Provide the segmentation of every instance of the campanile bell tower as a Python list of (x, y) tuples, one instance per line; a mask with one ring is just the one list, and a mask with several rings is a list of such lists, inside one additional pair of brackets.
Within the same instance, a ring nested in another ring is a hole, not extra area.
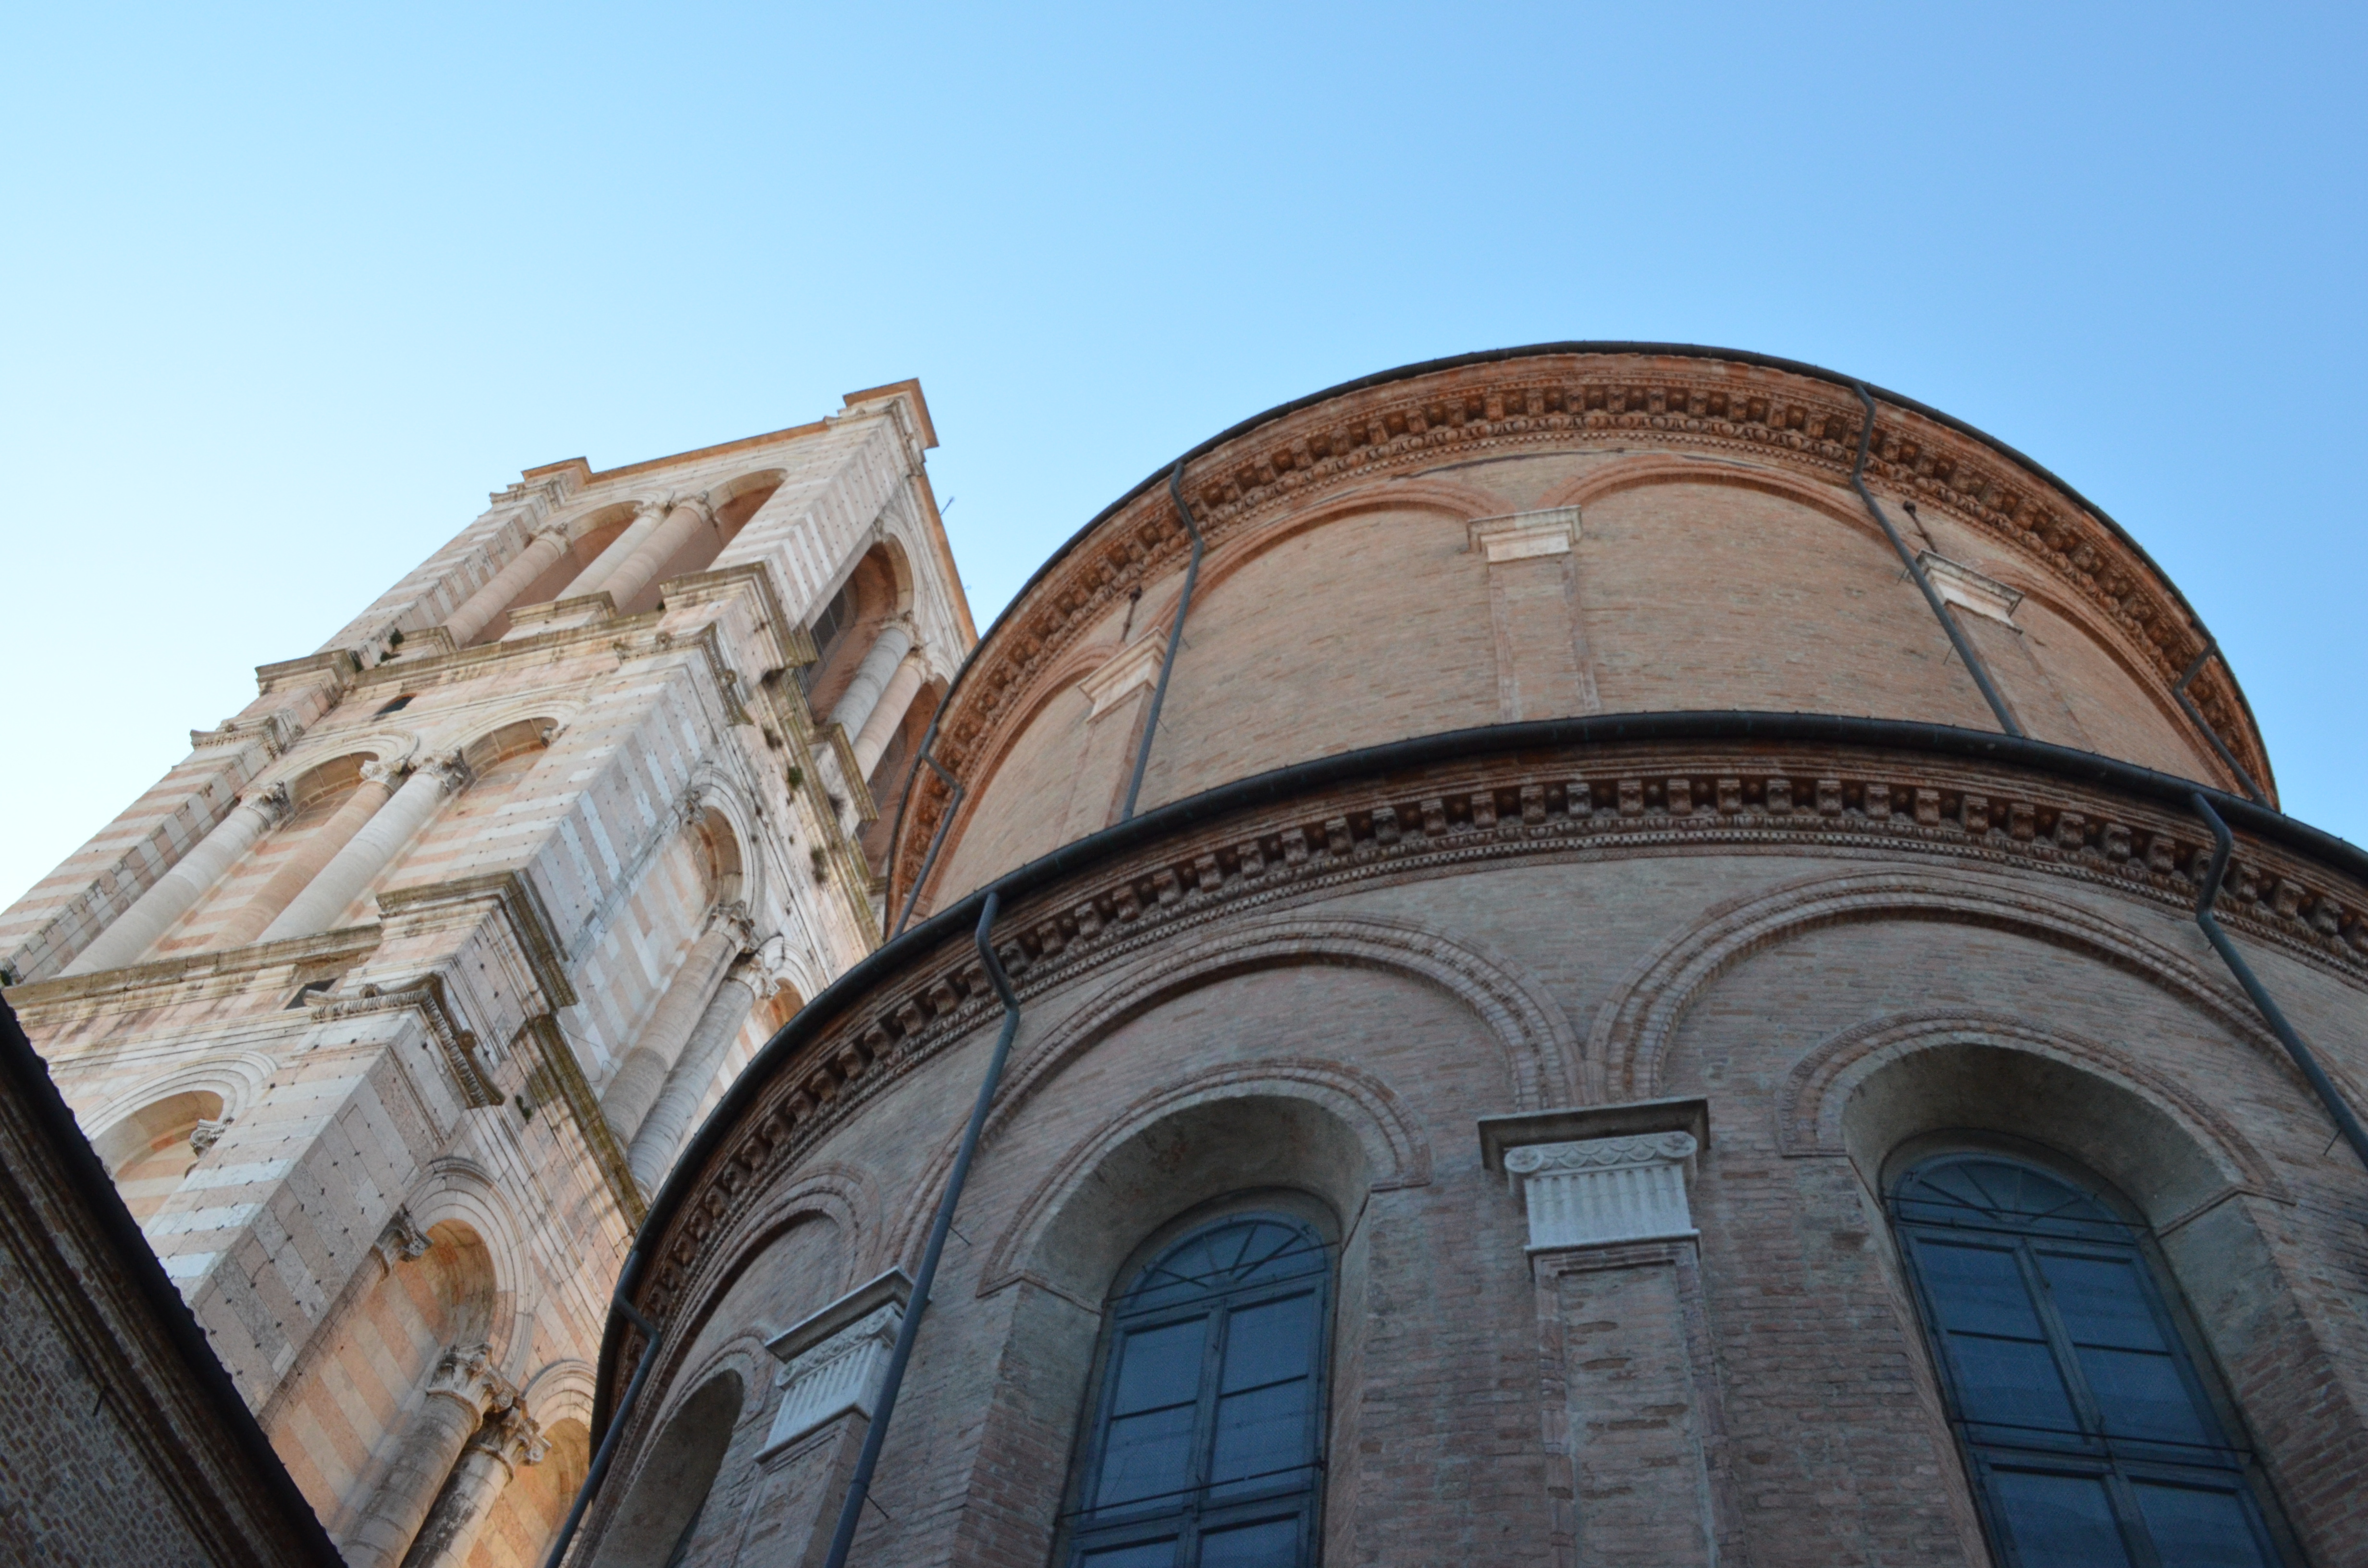
[(7, 997), (250, 1407), (350, 1562), (384, 1568), (536, 1563), (586, 1464), (591, 1361), (624, 1246), (690, 1131), (768, 1034), (879, 940), (886, 836), (921, 729), (975, 636), (923, 464), (935, 436), (916, 381), (851, 393), (838, 414), (793, 428), (605, 472), (578, 460), (535, 469), (315, 653), (259, 669), (256, 700), (192, 740), (188, 757), (0, 919)]

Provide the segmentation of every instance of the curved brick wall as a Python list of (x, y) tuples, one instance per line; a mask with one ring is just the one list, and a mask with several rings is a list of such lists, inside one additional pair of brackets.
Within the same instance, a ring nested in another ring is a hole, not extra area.
[[(1003, 1012), (972, 940), (988, 881), (1022, 1019), (901, 1396), (853, 1562), (1038, 1567), (1063, 1555), (1106, 1305), (1164, 1236), (1251, 1197), (1304, 1219), (1333, 1250), (1320, 1561), (1338, 1564), (1987, 1563), (1980, 1507), (1884, 1203), (1903, 1170), (1933, 1151), (2003, 1151), (2077, 1174), (2141, 1227), (2291, 1562), (2356, 1562), (2368, 1523), (2355, 1456), (2368, 1449), (2368, 1178), (2192, 919), (2212, 845), (2180, 779), (2232, 784), (2169, 696), (2201, 634), (2137, 551), (2041, 475), (1931, 416), (1884, 404), (1871, 469), (1907, 537), (1957, 565), (1976, 641), (2038, 744), (2008, 744), (1847, 483), (1859, 404), (1848, 388), (1791, 371), (1702, 358), (1546, 354), (1385, 381), (1296, 409), (1194, 455), (1184, 481), (1212, 542), (1137, 820), (1109, 827), (1178, 574), (1180, 534), (1163, 483), (1122, 502), (1053, 561), (991, 634), (940, 715), (939, 755), (972, 791), (914, 927), (791, 1019), (719, 1108), (653, 1205), (633, 1297), (665, 1333), (587, 1528), (586, 1562), (820, 1561), (866, 1424), (828, 1392), (888, 1342), (882, 1273), (915, 1269)], [(2368, 859), (2230, 801), (2240, 833), (2221, 917), (2355, 1104), (2368, 1083)], [(2214, 665), (2202, 707), (2257, 778), (2267, 771), (2239, 696)], [(645, 1344), (613, 1313), (599, 1373), (604, 1431)], [(894, 892), (909, 889), (946, 796), (928, 792), (901, 829)], [(1615, 1166), (1643, 1183), (1616, 1204), (1586, 1185)]]
[[(1413, 735), (1516, 719), (1710, 708), (1867, 715), (1995, 728), (1995, 719), (1848, 480), (1864, 415), (1847, 384), (1734, 360), (1669, 355), (1542, 353), (1387, 381), (1296, 408), (1188, 460), (1183, 487), (1210, 543), (1140, 803), (1145, 807), (1285, 764)], [(1872, 487), (1911, 549), (1946, 562), (1931, 568), (2024, 730), (2033, 737), (2235, 788), (2169, 689), (2202, 638), (2176, 595), (2135, 550), (2047, 477), (1932, 417), (1882, 403), (1868, 469)], [(1181, 579), (1184, 536), (1164, 483), (1098, 518), (1003, 616), (941, 716), (939, 753), (970, 791), (922, 903), (940, 902), (1115, 819)], [(2268, 770), (2234, 684), (2216, 664), (2198, 697), (2257, 778)], [(908, 890), (945, 797), (926, 787), (899, 842), (896, 898)]]

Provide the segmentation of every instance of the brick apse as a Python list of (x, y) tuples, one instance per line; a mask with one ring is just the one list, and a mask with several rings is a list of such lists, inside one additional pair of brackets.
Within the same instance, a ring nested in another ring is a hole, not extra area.
[[(821, 422), (600, 472), (579, 460), (536, 469), (313, 654), (258, 670), (259, 696), (0, 919), (7, 994), (51, 1076), (295, 1484), (354, 1568), (499, 1568), (540, 1562), (589, 1460), (592, 1374), (607, 1299), (647, 1199), (702, 1113), (779, 1023), (879, 941), (886, 835), (913, 744), (974, 636), (922, 464), (934, 436), (916, 382), (860, 392)], [(35, 1510), (0, 1506), (0, 1559), (103, 1562)], [(89, 1403), (79, 1381), (44, 1392), (41, 1368), (23, 1364), (11, 1391)], [(65, 1468), (17, 1463), (0, 1437), (0, 1482)]]
[[(889, 940), (797, 1013), (723, 1094), (655, 1198), (606, 1318), (588, 1420), (609, 1449), (572, 1558), (602, 1568), (822, 1563), (847, 1519), (853, 1562), (879, 1565), (2316, 1563), (2367, 1562), (2368, 1177), (2340, 1121), (2368, 1074), (2368, 862), (2280, 813), (2249, 710), (2192, 608), (2122, 528), (2032, 461), (1933, 411), (1815, 369), (1719, 351), (1577, 344), (1410, 367), (1286, 405), (1211, 439), (1090, 522), (1024, 587), (951, 685), (884, 854)], [(2204, 892), (2279, 1021), (2250, 998), (2196, 917)]]

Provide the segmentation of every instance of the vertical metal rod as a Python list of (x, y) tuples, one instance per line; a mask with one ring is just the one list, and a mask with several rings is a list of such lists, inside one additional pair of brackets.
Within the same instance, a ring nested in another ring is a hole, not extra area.
[(645, 1344), (641, 1357), (573, 1504), (544, 1562), (544, 1568), (558, 1568), (568, 1551), (588, 1505), (600, 1487), (650, 1371), (663, 1336), (662, 1330), (633, 1305), (629, 1297), (643, 1258), (638, 1247), (629, 1254), (612, 1294), (611, 1305), (644, 1335)]
[(992, 927), (999, 909), (999, 890), (989, 890), (974, 936), (983, 966), (1005, 1009), (1003, 1026), (981, 1084), (930, 1232), (907, 1309), (904, 1316), (856, 1468), (840, 1511), (825, 1568), (844, 1568), (895, 1406), (923, 1314), (928, 1305), (941, 1254), (1019, 1021), (1020, 1006), (992, 944)]
[(2209, 658), (2217, 652), (2216, 639), (2207, 633), (2203, 646), (2173, 687), (2173, 694), (2179, 705), (2209, 743), (2254, 803), (2268, 808), (2271, 802), (2214, 730), (2205, 720), (2189, 694), (2189, 686)]
[[(919, 896), (928, 881), (950, 827), (966, 793), (963, 784), (936, 761), (930, 750), (936, 733), (935, 718), (923, 745), (920, 760), (950, 786), (951, 794), (934, 832), (924, 860), (915, 877), (903, 908), (887, 936), (891, 941), (903, 933), (911, 917)], [(912, 793), (909, 784), (905, 794), (908, 801)]]
[(1874, 400), (1862, 383), (1851, 382), (1864, 407), (1865, 418), (1850, 483), (1913, 578), (2004, 732), (2012, 737), (2026, 738), (1991, 680), (1989, 673), (1924, 571), (1862, 480), (1862, 474), (1869, 455), (1876, 415)]
[(1175, 506), (1190, 536), (1191, 545), (1184, 583), (1119, 820), (1127, 821), (1134, 815), (1137, 798), (1143, 782), (1186, 618), (1190, 608), (1204, 549), (1203, 538), (1184, 498), (1180, 482), (1185, 463), (1180, 460), (1171, 472), (1169, 486)]
[(2313, 1051), (2285, 1017), (2217, 922), (2213, 912), (2233, 848), (2233, 835), (2205, 796), (2199, 791), (2191, 796), (2192, 804), (2214, 835), (2214, 847), (2198, 903), (2194, 918), (2309, 1084), (2363, 1165), (2368, 1167), (2368, 1133), (2320, 1065)]

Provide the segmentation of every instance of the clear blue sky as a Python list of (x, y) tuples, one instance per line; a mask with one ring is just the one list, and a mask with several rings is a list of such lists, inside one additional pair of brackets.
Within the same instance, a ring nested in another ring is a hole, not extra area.
[(2175, 577), (2224, 641), (2265, 728), (2290, 812), (2368, 840), (2355, 440), (2362, 357), (2362, 12), (2218, 6), (1212, 6), (981, 12), (977, 7), (18, 7), (10, 21), (0, 114), (0, 390), (7, 766), (0, 768), (0, 901), (28, 886), (252, 695), (252, 665), (302, 654), (471, 517), (523, 467), (578, 454), (610, 466), (817, 417), (848, 390), (920, 376), (943, 441), (932, 469), (982, 625), (1056, 543), (1136, 479), (1238, 417), (1345, 378), (1465, 349), (1568, 337), (1682, 340), (1748, 347), (1849, 371), (1943, 408), (2035, 456), (2117, 517)]

